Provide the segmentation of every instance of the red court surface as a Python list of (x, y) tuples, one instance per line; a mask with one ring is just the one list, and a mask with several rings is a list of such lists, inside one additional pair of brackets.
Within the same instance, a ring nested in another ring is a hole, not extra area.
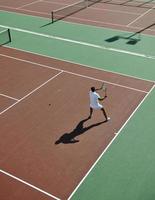
[[(12, 177), (1, 172), (3, 183), (0, 187), (1, 199), (11, 200), (11, 195), (15, 195), (15, 199), (21, 199), (21, 194), (23, 194), (25, 200), (38, 200), (55, 198), (67, 199), (97, 159), (106, 148), (126, 121), (134, 111), (152, 87), (153, 83), (151, 82), (108, 72), (50, 58), (40, 56), (11, 49), (0, 48), (0, 57), (2, 61), (2, 66), (0, 76), (0, 89), (6, 94), (0, 100), (1, 107), (0, 124), (1, 129), (0, 136), (0, 152), (1, 156), (0, 161), (0, 169), (14, 176)], [(88, 95), (90, 87), (94, 85), (98, 88), (104, 80), (108, 89), (108, 96), (104, 101), (105, 108), (111, 120), (105, 123), (103, 114), (99, 111), (95, 112), (93, 117), (89, 120), (87, 119), (89, 114), (89, 99)], [(7, 103), (11, 98), (16, 98), (11, 102)], [(17, 176), (18, 180), (14, 179)], [(12, 189), (7, 190), (8, 187)], [(14, 193), (12, 191), (19, 191)], [(75, 139), (74, 143), (72, 139)]]

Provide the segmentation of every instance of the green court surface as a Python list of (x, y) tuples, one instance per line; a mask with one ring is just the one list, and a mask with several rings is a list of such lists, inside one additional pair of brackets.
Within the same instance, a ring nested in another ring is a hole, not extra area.
[[(125, 44), (130, 40), (126, 39), (122, 39), (122, 37), (130, 36), (134, 33), (129, 33), (125, 32), (117, 31), (110, 29), (99, 28), (88, 26), (66, 23), (60, 21), (53, 24), (47, 19), (0, 11), (0, 25), (11, 29), (12, 38), (12, 42), (9, 46), (27, 51), (29, 51), (43, 55), (49, 56), (61, 59), (94, 67), (101, 68), (105, 70), (112, 71), (149, 80), (155, 80), (154, 66), (155, 58), (155, 37), (141, 34), (134, 36), (135, 40), (140, 38), (136, 45)], [(116, 36), (120, 36), (119, 40), (112, 42), (106, 42), (105, 40)]]
[(154, 168), (155, 164), (154, 154), (155, 148), (155, 137), (154, 132), (155, 128), (154, 123), (155, 118), (154, 111), (153, 107), (155, 99), (155, 91), (153, 91), (144, 102), (142, 106), (138, 110), (118, 136), (108, 150), (100, 160), (93, 170), (74, 195), (72, 200), (87, 200), (91, 199), (104, 200), (111, 200), (115, 199), (120, 200), (155, 200), (155, 192), (154, 188), (155, 182), (155, 172)]
[[(48, 19), (23, 15), (15, 13), (0, 11), (0, 28), (11, 28), (12, 41), (8, 46), (12, 48), (16, 48), (25, 51), (69, 61), (109, 71), (115, 72), (148, 80), (155, 81), (155, 37), (142, 34), (136, 34), (131, 38), (138, 43), (134, 44), (127, 44), (130, 40), (133, 33), (114, 30), (70, 23), (60, 21), (52, 25)], [(154, 154), (155, 150), (155, 137), (154, 133), (155, 127), (155, 116), (154, 112), (155, 92), (154, 86), (131, 118), (120, 131), (113, 143), (99, 160), (97, 164), (71, 197), (72, 200), (155, 200), (155, 194), (154, 187), (155, 183), (155, 172), (154, 168), (155, 164)]]

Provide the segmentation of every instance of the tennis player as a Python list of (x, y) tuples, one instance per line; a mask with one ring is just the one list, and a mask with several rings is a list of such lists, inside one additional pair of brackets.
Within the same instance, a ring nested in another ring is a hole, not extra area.
[(95, 87), (91, 87), (91, 89), (89, 93), (90, 101), (90, 114), (88, 118), (90, 119), (92, 116), (93, 110), (101, 110), (103, 113), (106, 120), (107, 121), (111, 119), (107, 116), (107, 115), (104, 108), (103, 109), (103, 105), (100, 104), (99, 101), (103, 101), (106, 96), (104, 97), (100, 97), (100, 95), (95, 91), (100, 90), (103, 88), (96, 89)]

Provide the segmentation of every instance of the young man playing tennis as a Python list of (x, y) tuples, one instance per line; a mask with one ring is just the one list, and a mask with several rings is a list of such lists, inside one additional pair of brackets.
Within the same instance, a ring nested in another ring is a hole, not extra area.
[(90, 101), (90, 116), (88, 118), (90, 119), (92, 116), (93, 110), (98, 110), (98, 109), (102, 111), (105, 117), (106, 121), (110, 120), (110, 119), (107, 115), (103, 107), (99, 102), (99, 101), (103, 101), (106, 96), (106, 95), (105, 93), (105, 97), (100, 97), (100, 95), (95, 91), (103, 89), (102, 88), (102, 87), (98, 89), (94, 88), (96, 87), (91, 87), (91, 89), (89, 93)]

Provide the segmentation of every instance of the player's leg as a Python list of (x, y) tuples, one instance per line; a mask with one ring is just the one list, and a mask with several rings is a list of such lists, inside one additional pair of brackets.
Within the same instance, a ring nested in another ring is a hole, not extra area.
[(91, 118), (92, 116), (93, 110), (94, 109), (90, 107), (90, 114), (88, 118)]
[(107, 97), (107, 88), (105, 88), (104, 92), (105, 90), (105, 97)]
[(110, 119), (107, 115), (104, 109), (105, 108), (101, 108), (102, 111), (106, 119), (106, 121), (110, 120)]

